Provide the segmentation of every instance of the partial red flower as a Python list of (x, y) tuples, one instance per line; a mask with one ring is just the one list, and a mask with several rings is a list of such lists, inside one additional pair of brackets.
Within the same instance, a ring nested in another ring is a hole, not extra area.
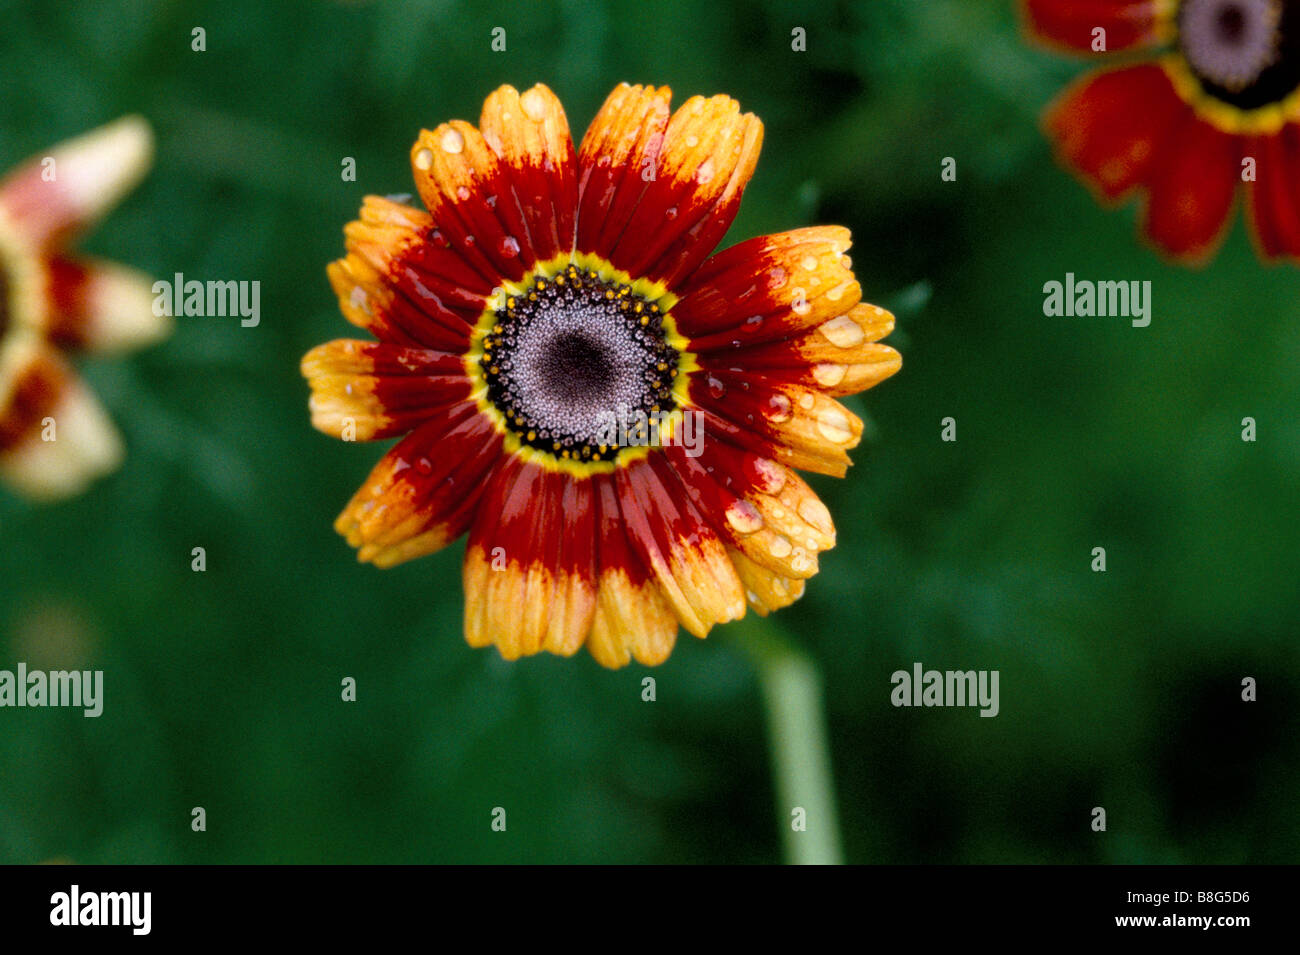
[(58, 146), (24, 164), (0, 182), (0, 480), (30, 498), (51, 499), (77, 494), (96, 478), (118, 467), (122, 456), (121, 438), (92, 393), (82, 384), (62, 354), (66, 351), (122, 352), (165, 338), (171, 326), (168, 316), (154, 314), (151, 280), (144, 274), (117, 264), (76, 256), (68, 251), (68, 244), (103, 215), (142, 178), (151, 163), (153, 138), (147, 122), (137, 117), (127, 117)]
[(610, 95), (576, 151), (558, 98), (541, 84), (521, 94), (506, 85), (487, 98), (478, 127), (457, 120), (421, 134), (411, 153), (416, 185), (428, 212), (372, 195), (345, 230), (347, 255), (327, 269), (345, 316), (379, 341), (337, 341), (315, 348), (303, 360), (314, 426), (345, 441), (400, 437), (335, 523), (363, 559), (384, 568), (434, 551), (469, 532), (464, 562), (465, 634), (471, 646), (495, 645), (507, 660), (543, 651), (569, 656), (583, 646), (604, 666), (662, 662), (672, 650), (679, 624), (697, 636), (752, 609), (764, 614), (796, 600), (836, 536), (828, 511), (793, 468), (843, 476), (863, 425), (834, 398), (861, 391), (898, 371), (900, 356), (879, 341), (894, 325), (891, 314), (861, 302), (843, 227), (813, 227), (750, 240), (708, 257), (732, 221), (758, 158), (763, 126), (728, 97), (694, 97), (671, 113), (669, 89), (621, 85)]
[(1061, 160), (1105, 201), (1119, 200), (1137, 191), (1145, 195), (1142, 231), (1161, 250), (1176, 260), (1199, 265), (1213, 256), (1226, 233), (1239, 189), (1245, 194), (1253, 239), (1262, 258), (1300, 260), (1300, 0), (1022, 0), (1026, 25), (1034, 36), (1066, 51), (1124, 61), (1128, 65), (1091, 72), (1075, 83), (1048, 110), (1044, 124)]

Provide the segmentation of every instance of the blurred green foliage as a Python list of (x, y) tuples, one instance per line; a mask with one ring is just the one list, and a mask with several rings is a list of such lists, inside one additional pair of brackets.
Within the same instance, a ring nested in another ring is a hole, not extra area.
[[(0, 3), (0, 160), (5, 166), (128, 111), (146, 114), (160, 137), (155, 172), (82, 246), (159, 275), (262, 281), (262, 325), (246, 330), (233, 319), (183, 319), (169, 343), (129, 359), (79, 362), (129, 440), (127, 466), (77, 501), (37, 508), (0, 491), (0, 663), (104, 668), (106, 711), (97, 721), (70, 710), (0, 710), (0, 863), (64, 857), (83, 862), (774, 862), (780, 850), (757, 686), (749, 662), (724, 632), (703, 643), (686, 636), (657, 677), (658, 702), (640, 701), (641, 667), (607, 673), (585, 656), (507, 664), (461, 639), (460, 546), (384, 573), (358, 563), (330, 523), (383, 449), (335, 442), (310, 430), (297, 359), (313, 344), (349, 334), (323, 275), (365, 193), (412, 192), (407, 150), (419, 127), (477, 113), (497, 84), (547, 82), (564, 100), (576, 136), (618, 80), (672, 85), (677, 98), (726, 91), (766, 122), (765, 153), (729, 240), (823, 221), (850, 225), (865, 297), (898, 309), (902, 373), (850, 403), (870, 421), (848, 480), (811, 479), (836, 516), (840, 542), (803, 600), (777, 619), (823, 665), (846, 851), (851, 862), (1275, 862), (1297, 860), (1297, 688), (1300, 275), (1257, 263), (1239, 221), (1214, 264), (1198, 272), (1168, 266), (1136, 240), (1133, 207), (1104, 211), (1054, 163), (1037, 127), (1040, 109), (1081, 66), (1022, 43), (1011, 4), (980, 0), (562, 2), (4, 1)], [(1001, 714), (892, 708), (889, 675), (917, 661), (936, 668), (1001, 670)], [(1153, 281), (1154, 319), (1145, 330), (1118, 319), (1045, 319), (1041, 286), (1065, 276)], [(1259, 680), (1259, 702), (1240, 702), (1242, 677)], [(508, 833), (489, 831), (493, 806), (508, 809)], [(1089, 571), (1092, 547), (1107, 547), (1108, 572)], [(208, 832), (190, 832), (192, 806), (207, 808)], [(1090, 831), (1091, 807), (1107, 808), (1108, 832)], [(342, 677), (357, 679), (358, 702), (340, 703)], [(207, 548), (207, 573), (190, 572), (192, 547)], [(1240, 420), (1257, 418), (1259, 441), (1242, 443)], [(506, 27), (507, 52), (489, 51), (493, 27)], [(944, 416), (957, 419), (958, 441), (939, 441)], [(807, 29), (807, 52), (791, 51), (792, 27)], [(957, 182), (940, 181), (944, 156), (957, 159)], [(207, 52), (191, 51), (192, 28), (206, 29)], [(357, 159), (357, 182), (340, 181), (346, 156)]]

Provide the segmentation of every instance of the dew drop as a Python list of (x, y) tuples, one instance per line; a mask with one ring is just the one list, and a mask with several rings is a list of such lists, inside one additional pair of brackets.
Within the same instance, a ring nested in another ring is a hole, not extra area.
[(371, 314), (368, 296), (365, 290), (359, 286), (355, 286), (352, 290), (349, 296), (350, 303), (353, 307), (358, 308), (367, 314)]
[(831, 343), (841, 348), (849, 348), (859, 344), (866, 338), (863, 329), (846, 314), (831, 320), (821, 325), (819, 330)]
[(451, 154), (458, 154), (462, 152), (465, 146), (465, 140), (462, 134), (457, 130), (453, 128), (448, 128), (444, 130), (439, 139), (439, 145), (444, 152)]
[(848, 368), (844, 364), (822, 363), (812, 366), (812, 374), (816, 382), (823, 387), (833, 387), (841, 382), (845, 378)]
[(844, 412), (834, 407), (827, 407), (817, 418), (817, 428), (827, 440), (837, 444), (846, 444), (852, 440), (853, 435), (849, 420)]
[(834, 533), (834, 528), (830, 513), (824, 504), (818, 498), (809, 496), (799, 503), (798, 510), (799, 515), (810, 525), (823, 533), (828, 535)]
[(808, 573), (814, 566), (814, 562), (802, 548), (795, 548), (794, 556), (792, 558), (790, 564), (792, 570), (797, 573), (804, 574)]
[(532, 121), (541, 122), (547, 115), (547, 104), (545, 95), (538, 88), (531, 88), (520, 97), (520, 104), (524, 112)]
[(786, 481), (786, 473), (782, 468), (770, 459), (752, 454), (744, 458), (743, 465), (746, 476), (761, 490), (768, 494), (777, 494), (783, 488)]
[(715, 172), (712, 157), (708, 157), (697, 169), (695, 177), (698, 184), (707, 184), (713, 177)]
[(808, 271), (816, 271), (818, 264), (817, 256), (809, 255), (804, 257), (801, 263), (803, 268)]
[(792, 412), (791, 401), (783, 394), (777, 393), (769, 396), (763, 411), (765, 418), (772, 423), (781, 423), (790, 419)]
[(674, 206), (666, 209), (664, 213), (666, 219), (670, 221), (675, 220), (678, 214), (678, 209)]
[(754, 315), (747, 318), (743, 325), (743, 330), (749, 333), (756, 333), (761, 327), (764, 320), (762, 315)]
[(792, 553), (793, 547), (790, 541), (785, 537), (781, 535), (774, 535), (769, 544), (769, 553), (774, 557), (778, 559), (783, 559)]
[(520, 251), (520, 246), (518, 240), (512, 236), (505, 236), (498, 244), (498, 250), (502, 256), (513, 257), (518, 255)]
[(742, 534), (750, 534), (755, 532), (763, 526), (763, 520), (757, 509), (749, 501), (738, 499), (729, 504), (725, 512), (727, 521), (734, 530)]
[(433, 151), (427, 148), (422, 148), (416, 152), (414, 159), (414, 163), (417, 168), (423, 171), (427, 171), (431, 168), (433, 160)]
[(805, 410), (811, 410), (815, 403), (813, 394), (806, 392), (800, 396), (799, 403), (800, 407)]
[(686, 138), (685, 143), (688, 148), (696, 148), (699, 144), (699, 136), (691, 135)]
[(767, 277), (768, 286), (769, 290), (777, 290), (781, 288), (786, 284), (788, 277), (784, 268), (778, 266), (769, 270)]
[(457, 198), (462, 201), (470, 199), (471, 193), (467, 186), (462, 185), (457, 187), (456, 192)]
[(724, 397), (726, 393), (726, 387), (724, 383), (715, 377), (710, 376), (707, 380), (707, 389), (710, 396), (715, 399), (720, 399)]
[(421, 457), (416, 462), (416, 469), (422, 474), (427, 475), (431, 473), (433, 469), (431, 461), (426, 457)]

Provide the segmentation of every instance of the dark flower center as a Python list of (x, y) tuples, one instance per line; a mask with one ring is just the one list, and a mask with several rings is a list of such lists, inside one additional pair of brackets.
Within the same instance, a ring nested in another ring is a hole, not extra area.
[(630, 287), (601, 278), (597, 273), (572, 266), (552, 278), (538, 278), (521, 294), (508, 296), (484, 342), (479, 361), (490, 399), (523, 443), (561, 457), (583, 461), (613, 460), (621, 446), (610, 437), (618, 432), (618, 425), (670, 413), (676, 407), (671, 388), (678, 371), (679, 352), (665, 340), (664, 316), (659, 306), (632, 291)]
[(1177, 15), (1178, 44), (1190, 68), (1208, 94), (1239, 109), (1250, 110), (1280, 102), (1300, 86), (1300, 0), (1183, 0)]

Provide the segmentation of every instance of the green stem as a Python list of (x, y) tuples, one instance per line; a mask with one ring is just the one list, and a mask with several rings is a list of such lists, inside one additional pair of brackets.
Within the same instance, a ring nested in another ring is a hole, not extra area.
[[(792, 864), (841, 864), (843, 859), (825, 720), (821, 675), (816, 663), (787, 637), (783, 630), (770, 619), (751, 614), (734, 629), (734, 643), (746, 651), (755, 665), (765, 706), (777, 802), (778, 826), (783, 834), (786, 861)], [(803, 830), (798, 827), (799, 815), (795, 810), (802, 809)]]

